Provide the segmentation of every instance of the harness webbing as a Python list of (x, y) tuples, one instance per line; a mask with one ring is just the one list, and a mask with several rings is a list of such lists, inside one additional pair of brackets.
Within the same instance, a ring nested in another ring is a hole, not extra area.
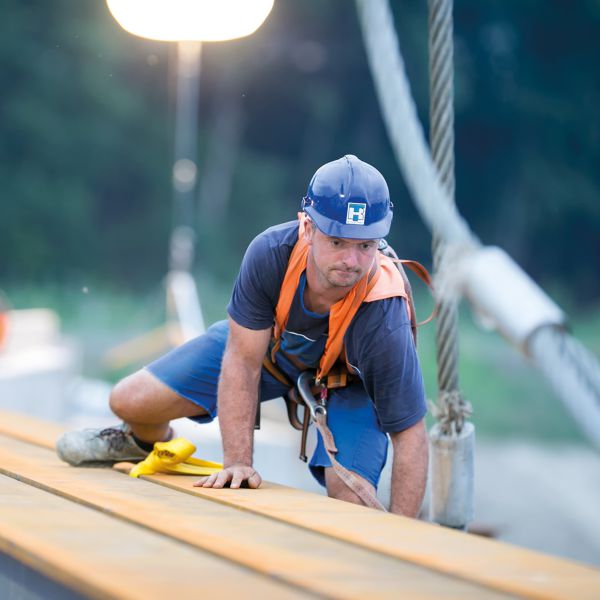
[(306, 370), (297, 379), (297, 389), (305, 405), (305, 418), (309, 411), (312, 419), (323, 440), (324, 446), (335, 473), (346, 486), (357, 495), (366, 506), (387, 512), (385, 508), (365, 482), (338, 462), (335, 455), (338, 451), (331, 431), (327, 425), (327, 413), (323, 404), (315, 404), (310, 385), (314, 377)]
[(379, 500), (365, 484), (365, 483), (350, 471), (340, 464), (335, 457), (337, 450), (334, 441), (333, 435), (326, 423), (326, 418), (322, 415), (318, 415), (314, 422), (316, 427), (321, 434), (326, 452), (329, 457), (335, 472), (348, 488), (350, 488), (361, 500), (366, 506), (387, 512), (387, 510)]
[[(369, 271), (338, 301), (331, 305), (329, 313), (329, 327), (327, 341), (317, 369), (317, 382), (322, 381), (339, 359), (344, 349), (344, 335), (356, 313), (363, 303), (398, 296), (408, 300), (404, 280), (388, 257), (378, 252)], [(275, 311), (275, 320), (273, 332), (274, 343), (271, 350), (272, 362), (275, 362), (275, 356), (280, 347), (282, 334), (288, 319), (293, 299), (296, 293), (301, 275), (306, 269), (310, 246), (304, 238), (306, 214), (299, 214), (298, 229), (298, 239), (291, 253)]]

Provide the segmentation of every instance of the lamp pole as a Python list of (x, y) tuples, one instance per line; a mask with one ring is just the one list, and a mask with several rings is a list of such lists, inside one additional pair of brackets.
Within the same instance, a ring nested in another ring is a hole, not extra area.
[[(155, 40), (177, 42), (177, 87), (174, 158), (172, 175), (174, 208), (173, 225), (169, 246), (169, 271), (167, 275), (167, 316), (178, 324), (184, 342), (204, 332), (204, 323), (195, 281), (191, 274), (194, 258), (195, 234), (193, 227), (197, 170), (196, 158), (197, 148), (197, 112), (202, 42), (228, 40), (248, 36), (258, 29), (270, 13), (275, 0), (107, 0), (108, 7), (113, 16), (123, 28), (134, 35)], [(121, 355), (127, 355), (127, 348)]]
[(169, 318), (179, 323), (184, 342), (204, 332), (205, 326), (196, 285), (191, 273), (194, 261), (195, 231), (193, 227), (195, 213), (194, 209), (197, 178), (197, 110), (198, 102), (202, 43), (197, 41), (180, 41), (177, 45), (177, 73), (174, 152), (172, 175), (173, 189), (173, 223), (169, 248), (169, 271), (167, 275), (167, 310)]
[[(174, 209), (173, 227), (175, 231), (181, 228), (190, 228), (190, 224), (194, 222), (194, 201), (198, 170), (196, 161), (197, 145), (197, 110), (199, 91), (201, 50), (202, 46), (200, 42), (178, 42), (177, 47), (177, 76), (175, 122), (174, 155), (172, 176)], [(170, 268), (190, 271), (193, 261), (193, 246), (186, 248), (187, 252), (179, 252), (173, 246), (176, 236), (173, 232), (171, 245)]]

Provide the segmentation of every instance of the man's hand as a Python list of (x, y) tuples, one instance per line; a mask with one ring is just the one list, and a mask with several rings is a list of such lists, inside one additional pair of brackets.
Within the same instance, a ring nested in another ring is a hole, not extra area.
[(247, 487), (254, 489), (258, 488), (262, 484), (262, 479), (256, 470), (251, 466), (240, 464), (232, 464), (219, 472), (203, 478), (194, 483), (194, 487), (215, 488), (220, 488), (229, 487), (233, 489), (244, 487), (243, 483), (247, 483)]

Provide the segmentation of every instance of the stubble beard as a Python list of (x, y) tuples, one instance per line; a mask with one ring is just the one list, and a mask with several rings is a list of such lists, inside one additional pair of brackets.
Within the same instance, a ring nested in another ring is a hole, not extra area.
[[(363, 272), (354, 270), (349, 271), (344, 269), (343, 267), (335, 267), (333, 266), (321, 268), (312, 254), (309, 259), (320, 282), (325, 288), (334, 289), (351, 289), (359, 280), (364, 274)], [(334, 272), (339, 272), (343, 273), (354, 274), (355, 276), (347, 279), (344, 277), (342, 282), (340, 279)]]
[[(358, 282), (362, 275), (361, 271), (346, 271), (342, 269), (338, 269), (330, 268), (325, 278), (331, 287), (338, 288), (351, 288)], [(340, 273), (347, 274), (348, 278), (342, 276), (342, 280), (336, 273)], [(353, 277), (349, 277), (350, 275), (354, 275)]]

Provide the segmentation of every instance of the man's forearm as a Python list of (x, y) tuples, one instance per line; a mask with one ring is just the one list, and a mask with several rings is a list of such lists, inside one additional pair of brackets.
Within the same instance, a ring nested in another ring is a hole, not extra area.
[(218, 413), (224, 453), (224, 467), (234, 464), (252, 465), (253, 435), (258, 397), (258, 391), (260, 372), (248, 367), (244, 360), (240, 360), (230, 352), (225, 352), (218, 388)]
[(391, 435), (393, 447), (393, 458), (391, 501), (390, 512), (410, 517), (418, 516), (425, 491), (428, 466), (428, 439), (423, 420), (412, 427), (402, 432)]

